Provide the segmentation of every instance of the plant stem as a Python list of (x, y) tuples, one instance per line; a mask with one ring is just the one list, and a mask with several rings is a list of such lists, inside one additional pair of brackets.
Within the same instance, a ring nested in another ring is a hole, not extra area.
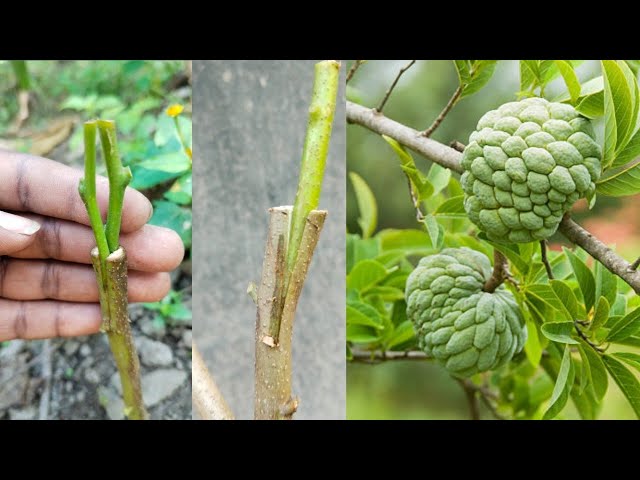
[(97, 121), (104, 159), (106, 164), (109, 181), (109, 205), (105, 233), (110, 252), (114, 252), (119, 246), (119, 237), (121, 222), (123, 201), (126, 188), (132, 177), (131, 171), (129, 167), (123, 167), (118, 152), (116, 137), (115, 122), (106, 120), (99, 120)]
[(178, 120), (178, 116), (173, 117), (173, 118), (177, 134), (182, 146), (185, 153), (189, 158), (191, 161), (192, 159), (192, 152), (191, 148), (188, 147), (186, 143)]
[(318, 207), (334, 115), (339, 79), (340, 62), (330, 60), (317, 63), (315, 67), (315, 75), (307, 128), (301, 163), (301, 168), (297, 191), (293, 208), (287, 253), (287, 274), (290, 275), (295, 265), (301, 240), (310, 212)]
[(355, 60), (354, 62), (347, 73), (346, 78), (347, 85), (359, 68), (366, 60)]
[(426, 361), (434, 359), (428, 356), (422, 351), (406, 351), (402, 352), (398, 351), (366, 351), (354, 350), (352, 353), (352, 362), (357, 362), (361, 363), (374, 364), (389, 361)]
[[(142, 420), (147, 419), (148, 415), (144, 406), (140, 378), (140, 368), (128, 317), (127, 286), (127, 263), (126, 254), (123, 248), (119, 248), (105, 259), (101, 259), (98, 249), (94, 248), (91, 253), (92, 262), (98, 278), (101, 308), (103, 317), (102, 329), (107, 333), (111, 349), (119, 372), (122, 388), (125, 407), (125, 415), (132, 420)], [(106, 278), (106, 283), (102, 283), (102, 278)]]
[(462, 86), (458, 86), (454, 93), (444, 108), (433, 122), (430, 127), (425, 130), (422, 135), (429, 138), (442, 122), (453, 107), (457, 102), (462, 92)]
[(206, 366), (198, 349), (194, 343), (192, 347), (192, 374), (193, 396), (193, 402), (198, 413), (201, 419), (206, 420), (232, 420), (234, 417), (228, 405), (213, 379)]
[(482, 290), (488, 293), (493, 293), (503, 282), (507, 276), (507, 265), (508, 265), (506, 257), (497, 249), (494, 249), (494, 265), (493, 272), (491, 276), (486, 282)]
[(95, 148), (96, 140), (96, 121), (89, 121), (84, 124), (85, 171), (84, 172), (84, 178), (80, 180), (79, 187), (79, 193), (85, 205), (96, 242), (97, 247), (100, 253), (100, 258), (106, 258), (110, 252), (106, 238), (101, 216), (97, 201), (96, 190), (96, 152)]
[(400, 69), (397, 75), (389, 88), (386, 92), (379, 106), (375, 109), (378, 113), (382, 113), (382, 111), (392, 92), (395, 88), (401, 76), (410, 68), (415, 64), (416, 60), (412, 60), (406, 65)]
[(464, 392), (469, 406), (470, 414), (472, 420), (480, 420), (479, 402), (476, 393), (477, 391), (474, 384), (470, 381), (466, 379), (461, 379), (455, 378), (462, 388)]
[(542, 263), (544, 264), (547, 274), (549, 280), (555, 279), (554, 278), (551, 266), (548, 260), (547, 253), (547, 244), (546, 240), (540, 240), (541, 255)]
[(633, 270), (637, 270), (640, 265), (640, 257), (634, 261), (630, 266), (630, 269)]
[(316, 210), (311, 211), (306, 221), (295, 266), (292, 272), (282, 308), (278, 303), (283, 296), (280, 291), (283, 286), (283, 259), (288, 247), (285, 242), (291, 206), (270, 208), (270, 220), (262, 272), (261, 284), (258, 288), (255, 345), (255, 419), (291, 419), (297, 408), (298, 398), (291, 396), (292, 356), (291, 346), (295, 313), (304, 282), (327, 212)]

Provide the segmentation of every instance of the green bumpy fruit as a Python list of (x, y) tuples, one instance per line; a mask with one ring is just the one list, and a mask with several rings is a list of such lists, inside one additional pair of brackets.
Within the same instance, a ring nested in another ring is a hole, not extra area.
[(593, 193), (601, 172), (601, 149), (595, 140), (595, 134), (590, 120), (582, 116), (570, 105), (550, 102), (541, 98), (530, 98), (517, 102), (509, 102), (487, 113), (479, 120), (476, 131), (472, 133), (462, 158), (463, 173), (461, 181), (465, 194), (464, 207), (470, 218), (492, 241), (522, 243), (545, 239), (555, 233), (563, 216), (578, 199)]
[(483, 286), (492, 273), (492, 268), (488, 258), (482, 253), (464, 247), (444, 249), (441, 253), (422, 258), (407, 280), (406, 287), (407, 315), (414, 325), (419, 347), (442, 363), (449, 372), (460, 377), (466, 377), (503, 366), (523, 349), (527, 336), (527, 332), (523, 317), (512, 294), (501, 284), (493, 293), (483, 292)]

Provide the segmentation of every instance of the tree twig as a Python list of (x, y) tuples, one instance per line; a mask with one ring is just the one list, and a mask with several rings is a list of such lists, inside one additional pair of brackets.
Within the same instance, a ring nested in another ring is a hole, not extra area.
[(579, 324), (580, 324), (584, 323), (578, 320), (574, 320), (574, 327), (576, 331), (582, 340), (584, 340), (588, 345), (599, 353), (601, 354), (605, 352), (605, 349), (596, 344), (592, 342), (586, 334), (580, 329)]
[(373, 352), (358, 350), (354, 350), (352, 353), (352, 362), (372, 364), (375, 364), (387, 361), (395, 361), (399, 360), (404, 361), (421, 361), (430, 360), (433, 358), (428, 356), (422, 351), (407, 351), (403, 352), (395, 351), (373, 351)]
[(544, 264), (547, 274), (549, 280), (555, 279), (554, 278), (551, 266), (548, 260), (547, 253), (547, 244), (546, 240), (540, 240), (541, 255), (542, 263)]
[(192, 345), (192, 379), (193, 401), (197, 412), (201, 419), (206, 420), (230, 420), (234, 419), (232, 412), (208, 370), (195, 343)]
[(480, 420), (480, 416), (479, 405), (477, 394), (477, 386), (467, 379), (463, 379), (455, 378), (462, 388), (465, 394), (468, 403), (470, 414), (472, 420)]
[(376, 110), (378, 113), (382, 113), (384, 107), (392, 92), (396, 86), (401, 76), (410, 68), (415, 64), (416, 60), (411, 60), (409, 63), (400, 69), (392, 84), (386, 92), (385, 95)]
[(640, 257), (637, 258), (639, 259), (637, 259), (630, 265), (630, 269), (633, 270), (637, 270), (640, 265)]
[(366, 60), (355, 60), (354, 62), (347, 73), (346, 78), (346, 82), (344, 83), (349, 83), (349, 82), (360, 67), (360, 66), (366, 62)]
[(504, 281), (508, 276), (508, 263), (506, 258), (498, 249), (494, 249), (494, 266), (492, 274), (483, 287), (483, 291), (489, 293), (493, 293)]
[(465, 145), (460, 142), (456, 140), (454, 140), (449, 143), (449, 145), (450, 147), (457, 151), (462, 153), (464, 151), (465, 147)]
[(442, 122), (453, 107), (457, 102), (461, 94), (463, 89), (461, 85), (457, 87), (457, 88), (452, 96), (444, 108), (433, 122), (422, 134), (422, 135), (429, 138)]
[[(373, 110), (354, 103), (347, 101), (347, 122), (363, 126), (376, 133), (388, 136), (432, 161), (444, 167), (459, 173), (463, 170), (460, 163), (461, 153), (434, 140), (420, 136), (417, 131), (377, 113)], [(558, 229), (563, 235), (586, 251), (594, 258), (601, 262), (606, 268), (629, 284), (636, 293), (640, 294), (640, 271), (630, 269), (631, 264), (619, 256), (598, 239), (572, 220), (569, 216), (565, 215)]]

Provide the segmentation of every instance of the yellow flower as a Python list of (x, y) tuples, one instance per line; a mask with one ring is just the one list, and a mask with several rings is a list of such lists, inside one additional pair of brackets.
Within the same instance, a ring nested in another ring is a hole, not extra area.
[(177, 117), (184, 109), (183, 105), (177, 104), (173, 104), (166, 109), (166, 114), (171, 117)]

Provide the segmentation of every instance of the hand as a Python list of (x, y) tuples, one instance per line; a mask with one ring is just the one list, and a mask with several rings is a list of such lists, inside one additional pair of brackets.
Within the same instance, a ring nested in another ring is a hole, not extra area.
[[(84, 205), (78, 193), (78, 183), (84, 172), (44, 158), (0, 150), (0, 341), (18, 338), (30, 339), (84, 335), (99, 331), (101, 316), (97, 284), (89, 255), (95, 241)], [(146, 224), (152, 214), (152, 206), (145, 196), (128, 187), (123, 208), (121, 242), (127, 253), (129, 265), (128, 289), (130, 302), (149, 302), (161, 300), (171, 288), (168, 272), (179, 266), (184, 254), (183, 242), (173, 230)], [(103, 177), (97, 177), (97, 198), (104, 220), (108, 202), (108, 180)]]

